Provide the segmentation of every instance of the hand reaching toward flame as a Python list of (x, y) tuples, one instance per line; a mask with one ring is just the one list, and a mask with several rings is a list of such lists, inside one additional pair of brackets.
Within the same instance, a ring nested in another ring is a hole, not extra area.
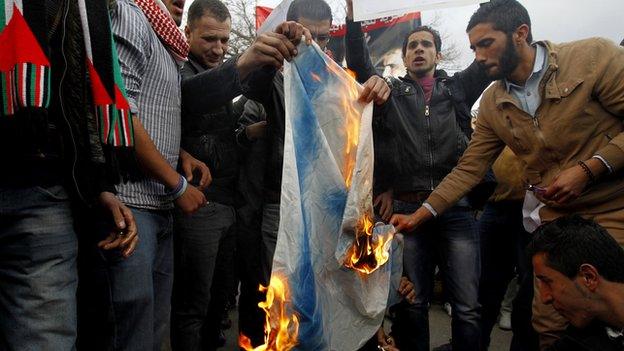
[(373, 101), (378, 105), (385, 103), (389, 97), (391, 92), (390, 88), (384, 79), (379, 76), (374, 75), (367, 80), (363, 85), (364, 89), (360, 95), (359, 100), (368, 103)]
[(429, 219), (433, 218), (433, 214), (426, 208), (421, 206), (417, 211), (413, 213), (408, 215), (398, 214), (393, 215), (390, 220), (390, 224), (394, 225), (396, 232), (408, 233), (413, 231)]

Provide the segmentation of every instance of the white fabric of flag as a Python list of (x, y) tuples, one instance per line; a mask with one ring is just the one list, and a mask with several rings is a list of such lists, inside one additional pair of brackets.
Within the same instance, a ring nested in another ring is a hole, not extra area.
[[(365, 105), (356, 100), (362, 87), (340, 67), (323, 53), (318, 46), (301, 44), (298, 49), (300, 54), (290, 64), (286, 64), (284, 74), (286, 117), (279, 229), (272, 274), (286, 282), (289, 291), (291, 310), (298, 315), (300, 321), (297, 350), (356, 350), (372, 337), (382, 322), (389, 298), (395, 296), (401, 273), (402, 261), (402, 242), (399, 234), (385, 248), (390, 256), (388, 261), (370, 274), (364, 274), (343, 266), (344, 258), (354, 239), (344, 228), (353, 227), (363, 213), (372, 213), (373, 153), (372, 126), (372, 104)], [(393, 226), (376, 226), (375, 232), (394, 231)]]

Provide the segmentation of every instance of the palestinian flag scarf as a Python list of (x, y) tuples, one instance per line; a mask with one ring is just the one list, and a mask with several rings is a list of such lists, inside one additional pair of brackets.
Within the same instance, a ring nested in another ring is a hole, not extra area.
[[(46, 0), (0, 0), (0, 77), (0, 118), (17, 118), (16, 112), (25, 108), (45, 109), (49, 107), (51, 94), (48, 32), (46, 21)], [(132, 122), (110, 26), (107, 1), (101, 0), (77, 0), (85, 45), (88, 74), (90, 82), (94, 111), (98, 121), (98, 131), (100, 143), (114, 147), (132, 147), (134, 143)]]

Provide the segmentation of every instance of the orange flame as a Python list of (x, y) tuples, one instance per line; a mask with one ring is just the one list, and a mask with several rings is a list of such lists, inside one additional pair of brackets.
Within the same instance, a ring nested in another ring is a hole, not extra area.
[(374, 225), (369, 215), (366, 214), (360, 218), (356, 227), (356, 231), (354, 243), (348, 252), (344, 265), (348, 268), (351, 268), (365, 274), (370, 274), (376, 270), (388, 261), (390, 254), (387, 246), (393, 238), (392, 231), (385, 235), (381, 235), (373, 236), (373, 229)]
[(297, 341), (299, 324), (299, 317), (295, 314), (289, 316), (286, 308), (287, 296), (287, 290), (286, 286), (280, 277), (273, 275), (268, 288), (260, 286), (260, 291), (266, 292), (266, 300), (257, 305), (265, 311), (265, 331), (264, 344), (254, 348), (249, 338), (242, 334), (239, 337), (239, 346), (246, 351), (288, 351), (292, 349), (297, 345)]
[[(359, 96), (358, 84), (355, 80), (355, 72), (345, 68), (347, 74), (354, 79), (346, 80), (346, 89), (347, 93), (340, 96), (340, 102), (345, 113), (345, 129), (347, 140), (343, 151), (344, 161), (342, 172), (348, 189), (351, 185), (352, 179), (356, 161), (356, 154), (359, 140), (360, 124), (360, 120), (361, 116), (354, 104), (354, 102), (358, 100)], [(328, 64), (326, 68), (328, 72), (333, 73), (340, 76), (344, 74), (343, 69), (336, 65)], [(310, 72), (312, 79), (319, 82), (322, 80), (320, 76), (314, 72)]]
[[(356, 163), (356, 156), (359, 140), (361, 114), (357, 109), (354, 103), (359, 98), (358, 83), (353, 79), (346, 81), (346, 94), (344, 94), (340, 97), (342, 106), (345, 113), (345, 129), (347, 141), (344, 148), (344, 159), (343, 174), (346, 186), (349, 188), (352, 182), (353, 173)], [(332, 65), (328, 65), (328, 70), (333, 71), (340, 69)], [(353, 77), (348, 69), (347, 71), (348, 74)]]
[(356, 80), (357, 76), (356, 72), (348, 68), (345, 68), (345, 72), (351, 77)]
[(321, 78), (319, 75), (313, 72), (310, 72), (312, 79), (318, 82), (321, 82), (322, 79)]

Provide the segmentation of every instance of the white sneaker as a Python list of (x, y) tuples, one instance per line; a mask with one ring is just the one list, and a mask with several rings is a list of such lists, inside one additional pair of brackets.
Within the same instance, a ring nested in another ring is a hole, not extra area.
[(449, 302), (445, 302), (442, 307), (445, 312), (446, 312), (449, 317), (452, 317), (452, 308), (450, 303)]
[(509, 312), (501, 312), (500, 315), (498, 325), (500, 329), (505, 330), (510, 330), (512, 329), (511, 322), (511, 313)]

